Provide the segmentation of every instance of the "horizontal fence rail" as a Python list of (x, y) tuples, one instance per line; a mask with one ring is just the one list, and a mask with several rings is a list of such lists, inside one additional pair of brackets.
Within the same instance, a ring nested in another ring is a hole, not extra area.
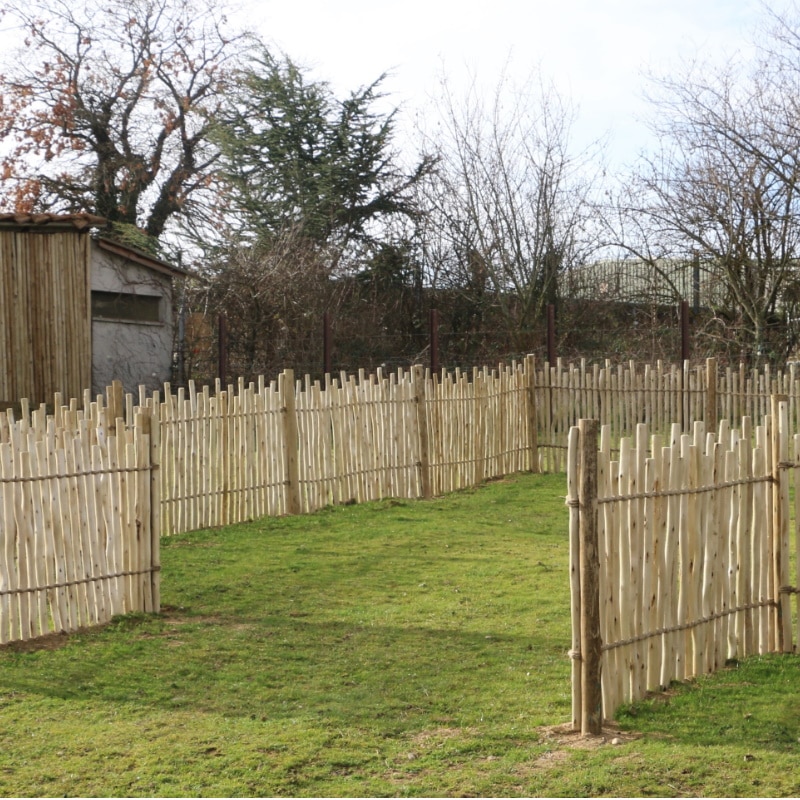
[(729, 660), (766, 652), (790, 652), (794, 649), (790, 597), (798, 589), (790, 585), (791, 487), (795, 488), (794, 534), (798, 542), (800, 435), (790, 433), (788, 399), (774, 395), (771, 414), (754, 430), (748, 416), (735, 431), (724, 418), (716, 432), (708, 432), (702, 420), (694, 423), (691, 433), (683, 433), (680, 423), (673, 424), (670, 436), (650, 435), (647, 424), (638, 424), (635, 437), (622, 438), (618, 454), (612, 455), (610, 426), (603, 426), (598, 450), (596, 421), (584, 420), (569, 432), (568, 493), (572, 586), (573, 726), (585, 733), (599, 733), (603, 717), (611, 718), (620, 704), (642, 699), (646, 692), (669, 686), (670, 682), (718, 670)]

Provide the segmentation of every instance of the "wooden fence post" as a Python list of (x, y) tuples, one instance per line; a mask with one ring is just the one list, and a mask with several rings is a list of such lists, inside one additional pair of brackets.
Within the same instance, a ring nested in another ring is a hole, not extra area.
[(571, 601), (571, 623), (572, 635), (570, 656), (571, 660), (572, 720), (573, 730), (579, 731), (582, 727), (582, 702), (581, 687), (582, 675), (581, 652), (581, 587), (580, 564), (580, 516), (578, 482), (580, 455), (580, 430), (576, 425), (569, 430), (568, 441), (567, 472), (567, 504), (569, 508), (570, 589)]
[[(795, 553), (800, 554), (800, 518), (800, 481), (796, 467), (793, 472), (795, 494), (794, 498), (795, 536)], [(794, 574), (795, 588), (795, 611), (794, 615), (796, 623), (795, 637), (796, 647), (800, 649), (800, 590), (800, 565), (796, 561)], [(792, 459), (795, 464), (800, 464), (800, 432), (792, 436), (793, 444)], [(789, 420), (793, 423), (792, 416)], [(800, 555), (796, 559), (800, 561)]]
[(299, 440), (296, 405), (294, 373), (292, 369), (287, 369), (279, 377), (279, 387), (281, 406), (281, 411), (283, 415), (283, 443), (285, 470), (285, 499), (286, 513), (293, 515), (301, 513), (298, 454)]
[(218, 400), (219, 447), (221, 456), (220, 460), (221, 472), (220, 501), (220, 521), (223, 526), (231, 523), (230, 513), (230, 465), (228, 401), (229, 397), (227, 391), (222, 388), (221, 382), (217, 381), (216, 393)]
[(789, 560), (790, 519), (789, 502), (789, 479), (787, 467), (789, 452), (788, 399), (787, 395), (771, 395), (773, 479), (772, 489), (773, 525), (773, 598), (776, 604), (775, 623), (775, 644), (779, 652), (792, 652), (791, 605), (789, 593), (780, 589), (788, 587), (790, 581)]
[(151, 561), (151, 594), (154, 613), (160, 613), (160, 567), (161, 507), (161, 477), (160, 473), (161, 453), (161, 436), (160, 403), (159, 391), (155, 391), (153, 397), (152, 406), (149, 410), (150, 418), (150, 499)]
[(536, 473), (540, 471), (539, 467), (538, 444), (537, 415), (535, 391), (536, 385), (535, 356), (529, 353), (524, 360), (524, 374), (526, 393), (526, 408), (529, 461), (529, 468), (531, 472)]
[(580, 513), (579, 529), (580, 537), (581, 657), (581, 693), (582, 707), (581, 731), (583, 735), (597, 735), (601, 733), (603, 720), (601, 676), (602, 662), (602, 643), (600, 619), (599, 552), (597, 516), (597, 480), (598, 420), (582, 419), (579, 421), (580, 439), (579, 503)]
[(136, 610), (150, 613), (154, 611), (153, 596), (152, 592), (153, 534), (151, 526), (153, 517), (152, 490), (152, 444), (151, 440), (152, 420), (149, 407), (138, 406), (134, 416), (134, 463), (127, 466), (134, 466), (135, 498), (136, 544), (132, 546), (137, 555), (132, 561), (132, 568), (137, 572), (132, 578), (138, 587), (136, 591), (138, 602)]
[(420, 479), (423, 498), (428, 499), (432, 498), (432, 492), (430, 476), (429, 445), (428, 427), (424, 370), (422, 366), (415, 365), (412, 374), (416, 412), (416, 417), (418, 430)]
[(440, 368), (439, 347), (439, 317), (437, 309), (431, 309), (429, 316), (430, 355), (430, 369), (432, 377), (439, 377)]
[(706, 382), (705, 405), (705, 414), (706, 430), (712, 433), (716, 433), (718, 422), (717, 372), (717, 363), (716, 358), (711, 357), (706, 360)]

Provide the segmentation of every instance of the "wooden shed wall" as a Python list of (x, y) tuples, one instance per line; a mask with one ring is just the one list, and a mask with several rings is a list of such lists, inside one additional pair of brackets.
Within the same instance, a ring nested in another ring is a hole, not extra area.
[(91, 386), (91, 327), (89, 273), (89, 234), (75, 230), (43, 231), (13, 229), (0, 231), (0, 353), (4, 354), (0, 368), (0, 401), (13, 404), (25, 396), (35, 403), (51, 402), (56, 391), (62, 392), (65, 397), (80, 397), (83, 389)]

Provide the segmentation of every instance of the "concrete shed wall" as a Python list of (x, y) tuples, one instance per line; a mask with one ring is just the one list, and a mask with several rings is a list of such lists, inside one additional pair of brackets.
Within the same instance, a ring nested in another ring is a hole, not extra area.
[[(140, 384), (150, 390), (159, 388), (165, 381), (170, 380), (172, 364), (173, 334), (171, 295), (171, 278), (167, 275), (94, 246), (92, 253), (91, 288), (93, 297), (92, 328), (92, 394), (101, 393), (115, 379), (122, 381), (126, 392), (136, 393)], [(145, 319), (131, 319), (143, 310)], [(156, 319), (151, 319), (157, 306)], [(115, 308), (115, 298), (119, 299), (119, 305)]]

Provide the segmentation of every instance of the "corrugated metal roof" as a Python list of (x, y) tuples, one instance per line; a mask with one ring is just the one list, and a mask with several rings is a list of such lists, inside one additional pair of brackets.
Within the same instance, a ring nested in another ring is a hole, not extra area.
[(19, 227), (23, 228), (52, 226), (53, 227), (72, 227), (80, 231), (87, 230), (91, 228), (103, 228), (107, 226), (107, 220), (103, 217), (86, 213), (72, 214), (30, 213), (0, 213), (0, 224), (9, 227)]

